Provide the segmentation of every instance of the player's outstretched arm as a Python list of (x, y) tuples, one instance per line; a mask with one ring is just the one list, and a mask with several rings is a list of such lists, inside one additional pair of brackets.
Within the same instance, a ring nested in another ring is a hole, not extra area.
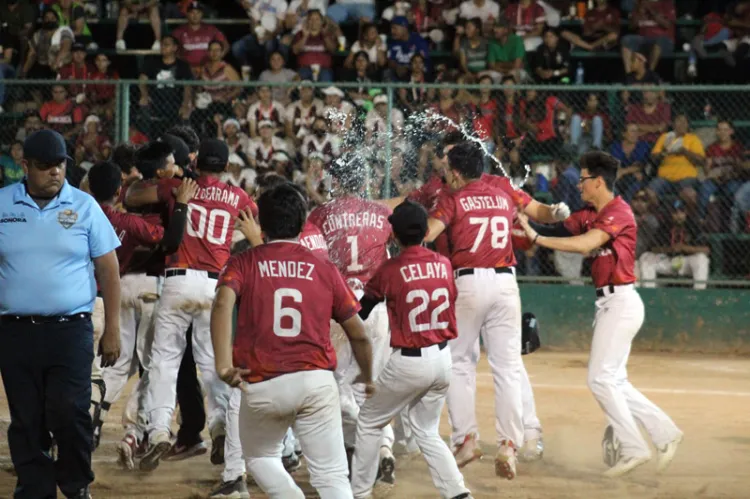
[(127, 192), (125, 200), (126, 206), (135, 207), (158, 203), (159, 201), (157, 185), (147, 183), (143, 181), (137, 181), (130, 186)]
[(550, 237), (540, 235), (535, 229), (530, 226), (527, 215), (519, 212), (518, 219), (520, 224), (533, 244), (547, 248), (560, 251), (587, 254), (607, 243), (612, 237), (601, 229), (592, 229), (583, 234), (569, 237)]
[(428, 228), (427, 233), (425, 237), (424, 242), (430, 243), (434, 242), (437, 237), (444, 231), (446, 227), (444, 223), (436, 218), (430, 217), (428, 220)]
[(364, 324), (359, 315), (355, 314), (341, 324), (350, 342), (352, 352), (361, 372), (361, 377), (360, 381), (366, 384), (366, 393), (372, 394), (372, 347), (370, 341), (365, 332)]
[(376, 200), (377, 203), (382, 204), (386, 206), (393, 211), (397, 206), (403, 203), (406, 198), (407, 197), (401, 196), (382, 200)]
[(232, 314), (236, 299), (235, 291), (227, 286), (220, 286), (215, 297), (212, 308), (210, 322), (211, 336), (215, 359), (215, 365), (217, 373), (223, 381), (233, 387), (238, 386), (242, 381), (242, 376), (249, 374), (251, 370), (235, 368), (232, 362)]
[(532, 199), (526, 206), (523, 211), (528, 217), (540, 223), (551, 224), (563, 221), (570, 216), (570, 208), (564, 203), (559, 203), (551, 205), (547, 205)]

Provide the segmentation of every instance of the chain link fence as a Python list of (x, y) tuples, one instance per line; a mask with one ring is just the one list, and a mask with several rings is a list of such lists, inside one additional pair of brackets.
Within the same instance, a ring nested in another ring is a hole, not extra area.
[[(511, 84), (462, 85), (346, 83), (289, 83), (265, 87), (257, 82), (177, 82), (165, 71), (157, 81), (77, 82), (2, 81), (0, 127), (5, 184), (21, 179), (19, 147), (12, 144), (42, 126), (59, 130), (66, 138), (78, 164), (85, 170), (91, 163), (106, 158), (115, 143), (129, 141), (138, 144), (157, 138), (175, 124), (189, 124), (203, 137), (218, 137), (227, 141), (233, 154), (229, 174), (251, 193), (262, 173), (273, 170), (303, 184), (316, 202), (325, 202), (331, 185), (326, 170), (341, 155), (351, 151), (366, 162), (365, 170), (352, 173), (368, 176), (368, 195), (374, 199), (405, 195), (432, 176), (436, 147), (447, 133), (459, 131), (483, 144), (488, 172), (507, 175), (542, 202), (566, 202), (575, 210), (583, 207), (578, 190), (577, 157), (591, 149), (607, 150), (621, 160), (622, 168), (616, 189), (633, 207), (639, 226), (638, 265), (644, 286), (667, 285), (705, 287), (707, 281), (713, 285), (746, 285), (750, 280), (750, 174), (750, 117), (746, 87), (519, 86)], [(588, 274), (587, 262), (581, 257), (534, 248), (519, 252), (519, 274), (531, 280), (583, 282)]]

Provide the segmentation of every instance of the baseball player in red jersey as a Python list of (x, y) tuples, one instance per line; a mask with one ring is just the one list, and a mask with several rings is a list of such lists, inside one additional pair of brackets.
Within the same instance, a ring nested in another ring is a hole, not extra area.
[(377, 445), (382, 436), (382, 429), (406, 407), (406, 418), (429, 467), (434, 483), (443, 498), (468, 498), (470, 494), (450, 450), (438, 432), (440, 416), (451, 379), (451, 356), (446, 344), (457, 336), (455, 305), (457, 293), (451, 265), (448, 259), (421, 246), (427, 230), (427, 214), (423, 207), (412, 201), (406, 201), (395, 209), (389, 220), (402, 250), (398, 256), (383, 263), (366, 285), (360, 315), (365, 319), (376, 304), (386, 300), (391, 327), (391, 346), (394, 350), (375, 383), (375, 394), (362, 405), (357, 423), (356, 446), (352, 466), (352, 489), (355, 498), (370, 498), (377, 471)]
[[(98, 439), (103, 421), (110, 407), (119, 397), (131, 374), (134, 362), (133, 355), (136, 351), (141, 363), (147, 363), (143, 349), (143, 341), (136, 341), (138, 337), (149, 333), (154, 303), (142, 297), (145, 274), (128, 273), (133, 255), (138, 247), (162, 247), (166, 253), (175, 252), (181, 241), (186, 223), (186, 204), (196, 194), (197, 186), (192, 180), (183, 181), (176, 194), (176, 205), (173, 218), (167, 232), (161, 225), (151, 224), (139, 216), (123, 212), (115, 208), (122, 189), (122, 177), (120, 167), (110, 162), (101, 162), (93, 166), (88, 173), (88, 187), (114, 228), (121, 242), (118, 255), (121, 278), (121, 300), (122, 304), (120, 316), (121, 338), (121, 354), (114, 366), (103, 369), (102, 376), (107, 388), (99, 416), (94, 424), (96, 440)], [(139, 440), (144, 436), (135, 425), (127, 430), (132, 439), (131, 445), (118, 446), (121, 462), (127, 469), (134, 469), (133, 454)], [(156, 279), (150, 279), (153, 291), (156, 295)]]
[[(330, 259), (337, 267), (357, 297), (361, 298), (364, 287), (380, 265), (389, 258), (387, 247), (391, 237), (391, 228), (387, 220), (392, 210), (380, 203), (363, 199), (358, 194), (364, 192), (364, 164), (357, 156), (350, 155), (333, 162), (330, 173), (334, 179), (335, 199), (313, 210), (308, 220), (320, 229), (328, 245)], [(337, 345), (337, 354), (339, 362), (336, 373), (342, 400), (341, 404), (344, 411), (344, 436), (348, 450), (353, 449), (358, 408), (365, 401), (361, 384), (352, 384), (358, 373), (357, 369), (346, 342)], [(372, 312), (365, 323), (366, 330), (373, 344), (373, 374), (376, 378), (390, 355), (387, 312), (384, 304), (380, 304)], [(385, 429), (381, 452), (381, 466), (383, 470), (383, 480), (392, 484), (395, 463), (392, 453), (393, 431), (390, 425)]]
[(596, 288), (596, 310), (588, 376), (588, 385), (605, 413), (614, 431), (614, 439), (620, 443), (620, 458), (605, 472), (605, 476), (616, 477), (626, 474), (651, 459), (651, 451), (641, 434), (636, 420), (641, 423), (651, 438), (658, 451), (658, 472), (664, 471), (673, 459), (684, 434), (665, 413), (631, 385), (627, 378), (626, 367), (633, 339), (643, 324), (645, 314), (644, 305), (634, 286), (636, 279), (634, 274), (637, 227), (631, 208), (621, 197), (614, 195), (613, 189), (620, 163), (607, 153), (591, 151), (580, 158), (581, 173), (579, 184), (582, 200), (591, 206), (572, 215), (563, 225), (570, 237), (548, 237), (537, 233), (522, 215), (518, 218), (531, 240), (541, 246), (560, 251), (576, 252), (593, 257), (591, 274)]
[[(193, 322), (193, 351), (207, 394), (207, 411), (209, 432), (212, 440), (211, 462), (224, 463), (225, 420), (229, 391), (216, 375), (209, 331), (210, 305), (215, 294), (216, 279), (229, 258), (233, 224), (239, 213), (248, 207), (254, 208), (254, 204), (244, 191), (219, 181), (218, 177), (226, 167), (229, 154), (226, 144), (216, 139), (207, 139), (201, 143), (197, 158), (198, 192), (188, 205), (186, 234), (177, 252), (167, 256), (165, 279), (155, 321), (155, 331), (146, 397), (149, 414), (149, 447), (140, 462), (140, 469), (148, 471), (156, 468), (162, 455), (170, 449), (170, 425), (175, 406), (177, 373), (185, 350), (187, 328)], [(165, 179), (154, 185), (137, 184), (130, 188), (125, 202), (130, 206), (158, 203), (167, 203), (172, 210), (175, 200), (173, 191), (180, 183), (175, 179)]]
[[(216, 371), (230, 386), (241, 386), (240, 435), (247, 467), (257, 483), (270, 498), (304, 498), (303, 494), (283, 467), (281, 460), (282, 440), (290, 424), (300, 439), (311, 477), (310, 481), (322, 498), (352, 498), (351, 488), (348, 481), (337, 386), (332, 372), (336, 365), (336, 356), (329, 336), (329, 322), (332, 318), (341, 324), (348, 335), (368, 393), (372, 394), (371, 347), (358, 314), (359, 304), (332, 263), (322, 261), (298, 242), (306, 214), (306, 202), (296, 189), (282, 185), (264, 193), (259, 199), (259, 223), (269, 242), (232, 257), (221, 275), (211, 317), (211, 329), (216, 359)], [(232, 350), (232, 313), (239, 298), (236, 334)]]
[(495, 383), (496, 430), (499, 449), (495, 461), (496, 474), (513, 479), (516, 473), (516, 451), (523, 443), (521, 380), (521, 312), (518, 288), (514, 275), (515, 260), (510, 239), (510, 232), (517, 205), (539, 221), (548, 222), (564, 219), (570, 213), (565, 205), (547, 206), (530, 199), (523, 191), (514, 189), (507, 178), (483, 175), (483, 153), (475, 143), (465, 142), (453, 147), (448, 154), (453, 189), (441, 192), (436, 208), (431, 215), (426, 242), (432, 242), (443, 230), (448, 232), (451, 251), (451, 259), (459, 291), (456, 305), (459, 337), (451, 342), (453, 378), (448, 394), (448, 406), (452, 427), (452, 439), (458, 464), (462, 466), (481, 456), (481, 451), (476, 441), (478, 428), (475, 411), (475, 376), (478, 357), (477, 341), (481, 332)]

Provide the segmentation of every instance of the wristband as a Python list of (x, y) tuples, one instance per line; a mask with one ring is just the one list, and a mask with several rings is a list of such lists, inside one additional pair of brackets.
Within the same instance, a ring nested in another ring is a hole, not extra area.
[(536, 244), (536, 242), (539, 236), (539, 234), (537, 233), (532, 242), (532, 246), (534, 244)]

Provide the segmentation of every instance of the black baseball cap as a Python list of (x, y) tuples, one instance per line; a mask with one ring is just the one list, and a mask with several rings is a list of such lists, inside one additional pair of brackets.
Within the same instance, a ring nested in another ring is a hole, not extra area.
[(229, 151), (227, 144), (220, 140), (216, 139), (205, 139), (200, 144), (198, 152), (197, 161), (198, 167), (203, 166), (224, 166), (228, 165)]
[(71, 50), (71, 52), (81, 51), (86, 52), (86, 46), (84, 43), (80, 42), (76, 42), (72, 45)]
[(194, 1), (189, 3), (187, 7), (186, 12), (188, 12), (192, 10), (198, 10), (203, 11), (202, 5), (197, 1)]
[(159, 140), (169, 145), (173, 150), (173, 154), (176, 165), (182, 168), (189, 166), (190, 162), (190, 158), (189, 156), (190, 152), (186, 143), (180, 138), (170, 134), (164, 134)]
[(421, 243), (427, 233), (428, 221), (428, 216), (426, 210), (418, 203), (407, 199), (396, 207), (388, 219), (398, 240), (405, 244), (417, 244)]
[(43, 129), (33, 133), (26, 138), (23, 145), (24, 158), (28, 160), (34, 160), (49, 164), (61, 163), (67, 160), (73, 161), (71, 157), (67, 154), (67, 148), (66, 143), (62, 135), (53, 130)]

